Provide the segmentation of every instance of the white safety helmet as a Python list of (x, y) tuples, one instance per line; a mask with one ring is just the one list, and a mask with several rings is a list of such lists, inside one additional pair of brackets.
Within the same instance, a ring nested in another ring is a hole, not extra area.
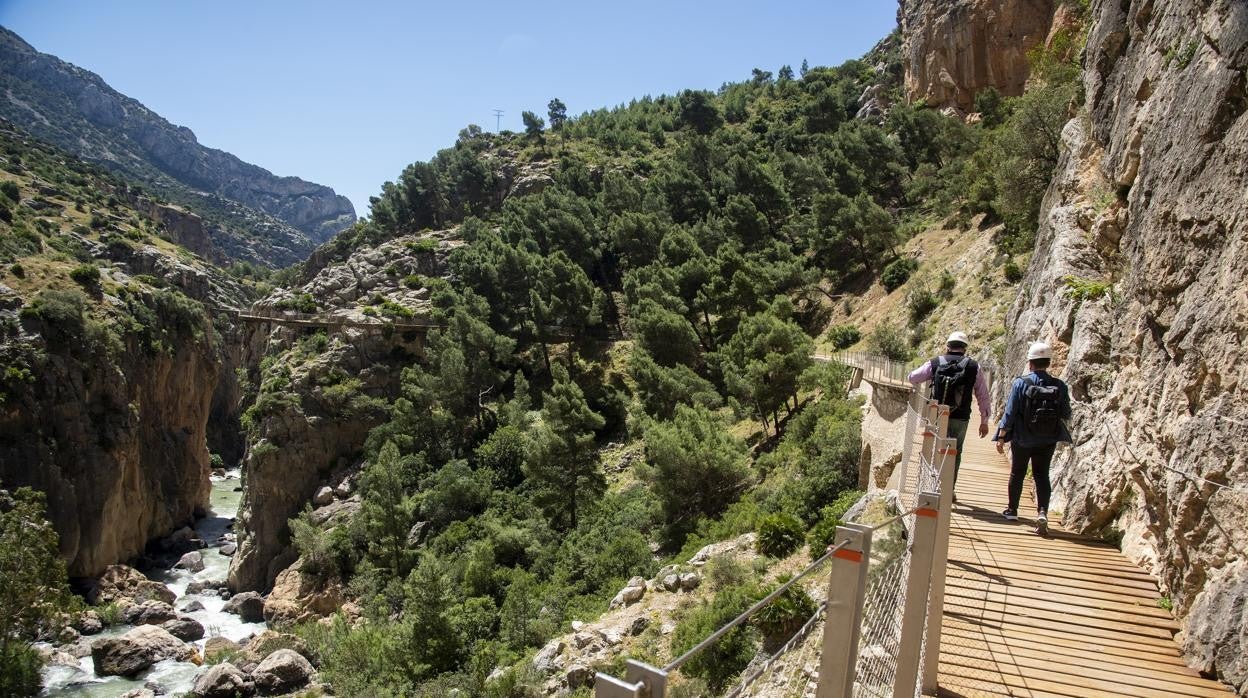
[(1052, 349), (1050, 345), (1044, 342), (1034, 342), (1029, 347), (1027, 354), (1027, 360), (1044, 359), (1052, 359)]
[(960, 344), (964, 346), (969, 345), (969, 338), (963, 331), (956, 331), (949, 335), (947, 341), (947, 345), (951, 345)]

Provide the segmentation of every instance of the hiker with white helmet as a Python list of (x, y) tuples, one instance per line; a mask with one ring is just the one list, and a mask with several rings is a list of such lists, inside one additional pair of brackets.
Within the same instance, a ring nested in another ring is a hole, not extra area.
[(964, 332), (955, 331), (947, 339), (945, 354), (931, 359), (910, 373), (907, 379), (916, 386), (931, 380), (930, 397), (951, 408), (946, 436), (957, 438), (954, 481), (955, 487), (965, 439), (971, 416), (972, 394), (980, 412), (979, 437), (984, 438), (989, 430), (990, 400), (986, 376), (975, 360), (966, 355), (969, 339)]
[(1011, 473), (1008, 488), (1008, 508), (1002, 513), (1008, 521), (1017, 520), (1023, 484), (1030, 464), (1035, 483), (1038, 512), (1036, 523), (1040, 533), (1047, 533), (1047, 514), (1051, 492), (1049, 469), (1058, 442), (1071, 442), (1071, 437), (1064, 421), (1071, 417), (1069, 390), (1064, 382), (1048, 374), (1052, 353), (1051, 347), (1042, 341), (1030, 345), (1027, 355), (1029, 373), (1014, 380), (1004, 413), (993, 438), (998, 452), (1003, 454), (1005, 443), (1009, 442), (1011, 451)]

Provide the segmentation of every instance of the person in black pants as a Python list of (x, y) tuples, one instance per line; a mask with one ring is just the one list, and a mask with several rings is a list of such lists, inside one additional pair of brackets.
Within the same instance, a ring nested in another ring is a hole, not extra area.
[(1035, 483), (1038, 511), (1036, 522), (1042, 533), (1047, 530), (1047, 514), (1051, 493), (1049, 469), (1057, 443), (1072, 441), (1065, 422), (1071, 417), (1069, 390), (1064, 382), (1048, 374), (1052, 351), (1048, 344), (1039, 341), (1030, 346), (1027, 354), (1029, 373), (1014, 380), (1004, 413), (993, 438), (999, 453), (1003, 453), (1005, 443), (1011, 443), (1011, 472), (1008, 489), (1009, 504), (1003, 515), (1007, 520), (1016, 521), (1025, 475), (1030, 464)]

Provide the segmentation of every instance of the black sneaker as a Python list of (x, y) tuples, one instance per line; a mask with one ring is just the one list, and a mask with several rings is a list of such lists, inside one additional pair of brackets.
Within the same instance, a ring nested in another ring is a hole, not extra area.
[(1017, 511), (1013, 509), (1008, 508), (1003, 511), (1003, 515), (1006, 520), (1011, 521), (1016, 521), (1018, 517)]

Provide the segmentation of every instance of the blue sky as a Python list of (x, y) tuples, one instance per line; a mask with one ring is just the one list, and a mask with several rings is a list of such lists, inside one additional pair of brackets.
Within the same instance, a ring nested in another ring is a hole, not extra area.
[(202, 144), (226, 150), (281, 175), (294, 175), (334, 187), (366, 214), (368, 199), (407, 165), (452, 144), (459, 130), (471, 122), (493, 130), (495, 108), (503, 109), (502, 129), (520, 130), (523, 109), (545, 115), (547, 101), (558, 96), (573, 115), (647, 95), (671, 94), (686, 88), (714, 89), (724, 83), (746, 79), (754, 66), (775, 72), (783, 64), (835, 65), (865, 52), (895, 26), (895, 1), (804, 0), (792, 2), (691, 2), (638, 0), (631, 2), (341, 2), (126, 0), (0, 0), (0, 22), (40, 50), (97, 73), (116, 89), (140, 101), (174, 123), (192, 128)]

